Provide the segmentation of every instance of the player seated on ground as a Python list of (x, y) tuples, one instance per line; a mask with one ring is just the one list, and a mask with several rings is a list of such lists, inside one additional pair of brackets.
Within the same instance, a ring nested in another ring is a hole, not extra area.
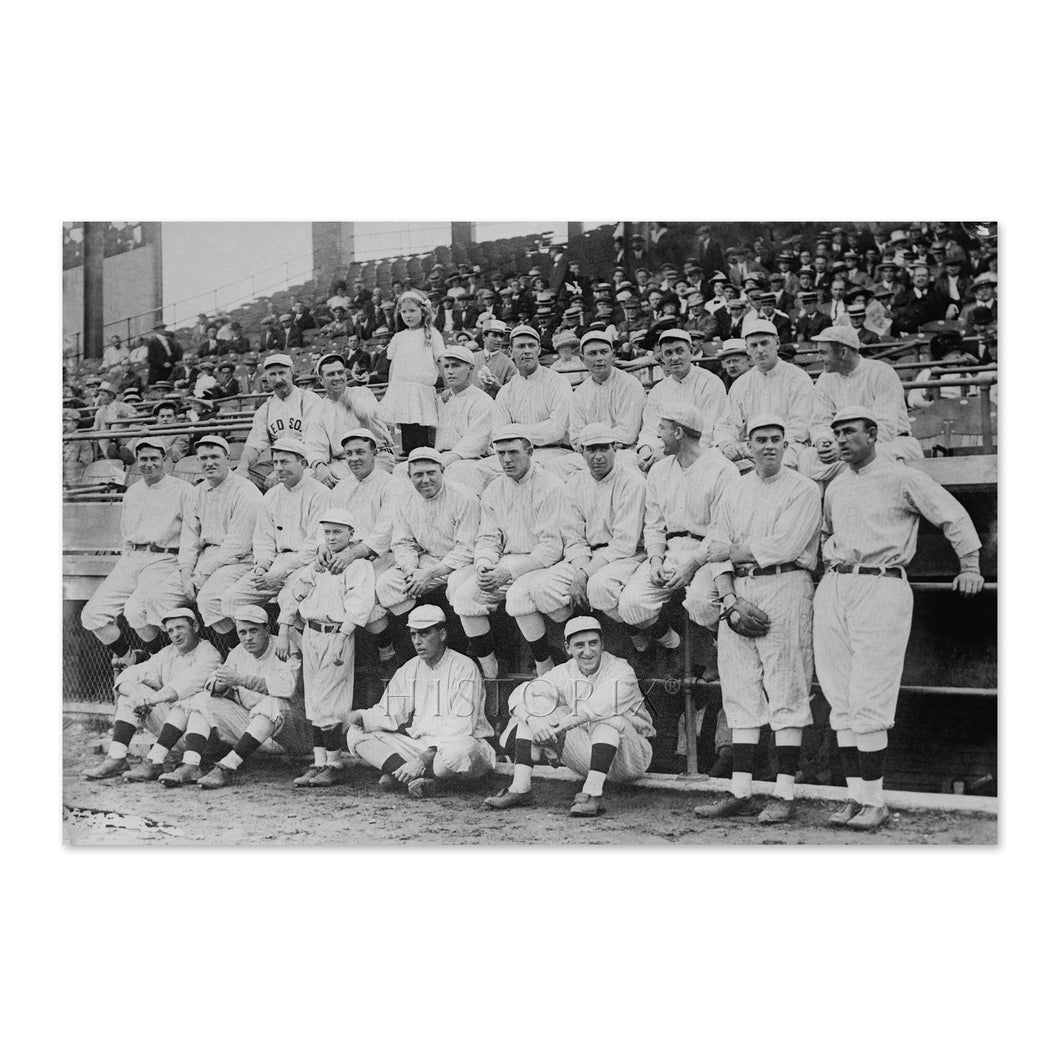
[[(274, 739), (290, 754), (305, 755), (312, 749), (312, 734), (301, 703), (295, 702), (302, 657), (295, 653), (282, 661), (276, 653), (276, 638), (269, 635), (267, 614), (261, 607), (247, 606), (236, 612), (236, 629), (240, 642), (208, 679), (202, 692), (192, 697), (186, 704), (185, 750), (181, 765), (158, 778), (166, 788), (196, 783), (202, 788), (214, 789), (233, 784), (236, 770), (268, 739)], [(205, 776), (200, 765), (212, 730), (222, 741), (235, 747)]]
[(512, 717), (501, 742), (515, 761), (513, 779), (507, 788), (483, 802), (486, 809), (507, 809), (534, 804), (531, 786), (533, 762), (549, 756), (586, 778), (581, 791), (576, 795), (569, 814), (576, 817), (594, 817), (603, 812), (602, 796), (605, 779), (624, 784), (645, 774), (652, 758), (651, 738), (656, 734), (635, 675), (629, 663), (603, 650), (600, 622), (590, 616), (571, 619), (564, 628), (565, 645), (572, 659), (536, 680), (518, 685), (509, 699)]
[[(186, 709), (190, 699), (200, 692), (221, 661), (219, 653), (208, 641), (199, 639), (198, 620), (188, 608), (175, 608), (162, 615), (162, 623), (171, 643), (144, 662), (125, 669), (116, 680), (116, 711), (108, 757), (99, 765), (84, 771), (87, 779), (105, 779), (123, 774), (131, 781), (154, 781), (163, 773), (165, 757), (180, 739), (187, 722)], [(145, 761), (131, 770), (127, 758), (130, 744), (140, 724), (158, 738)]]
[[(329, 787), (341, 781), (342, 721), (352, 702), (354, 687), (354, 629), (366, 625), (375, 604), (375, 575), (371, 562), (357, 558), (337, 574), (315, 560), (289, 579), (279, 597), (280, 611), (276, 652), (282, 661), (291, 655), (291, 627), (298, 621), (305, 624), (301, 635), (306, 716), (312, 726), (313, 766), (293, 783), (298, 787)], [(354, 517), (344, 509), (330, 507), (320, 518), (326, 551), (325, 562), (348, 547), (354, 532)]]
[(496, 756), (487, 739), (494, 733), (485, 715), (485, 689), (481, 674), (471, 659), (448, 648), (444, 611), (433, 605), (418, 606), (409, 614), (408, 625), (416, 656), (397, 670), (378, 704), (369, 709), (353, 712), (346, 738), (350, 751), (382, 773), (379, 784), (387, 789), (406, 786), (410, 795), (420, 798), (434, 793), (438, 787), (475, 779), (493, 770)]

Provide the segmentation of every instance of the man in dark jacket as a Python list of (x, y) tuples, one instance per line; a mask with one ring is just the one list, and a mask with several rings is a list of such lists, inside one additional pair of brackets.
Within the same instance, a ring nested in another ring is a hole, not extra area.
[(172, 367), (180, 361), (183, 350), (180, 344), (168, 333), (164, 324), (159, 324), (153, 329), (153, 333), (146, 339), (148, 374), (148, 386), (159, 380), (169, 379)]
[(893, 302), (895, 329), (903, 334), (919, 332), (927, 322), (946, 320), (950, 304), (949, 299), (931, 285), (930, 270), (923, 265), (912, 268), (912, 288), (896, 295)]

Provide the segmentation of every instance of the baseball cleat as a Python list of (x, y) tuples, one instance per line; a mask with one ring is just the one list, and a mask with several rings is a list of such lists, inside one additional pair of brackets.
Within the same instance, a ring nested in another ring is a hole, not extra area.
[(159, 780), (166, 788), (177, 787), (194, 783), (202, 777), (202, 772), (198, 765), (183, 763), (175, 769), (167, 773), (160, 775)]
[(83, 770), (82, 776), (87, 779), (96, 780), (106, 779), (124, 774), (130, 767), (126, 758), (119, 759), (108, 757), (97, 766)]
[(506, 788), (496, 795), (487, 797), (483, 801), (483, 808), (489, 809), (502, 810), (519, 807), (528, 807), (534, 805), (534, 797), (531, 789), (524, 792), (512, 792), (510, 788)]
[(165, 771), (165, 766), (161, 763), (156, 763), (145, 759), (137, 766), (131, 768), (125, 773), (124, 780), (128, 782), (152, 782), (159, 779)]
[(861, 809), (861, 805), (855, 800), (847, 800), (840, 809), (829, 816), (827, 820), (828, 825), (834, 827), (843, 827), (848, 825)]
[(197, 783), (198, 787), (208, 790), (214, 790), (235, 784), (235, 771), (219, 764), (207, 774), (198, 779)]
[(762, 824), (768, 824), (783, 823), (794, 819), (796, 815), (796, 806), (794, 800), (786, 800), (771, 796), (765, 807), (758, 816), (757, 821)]
[(341, 766), (336, 766), (326, 765), (318, 770), (315, 775), (307, 781), (307, 786), (313, 788), (319, 788), (335, 786), (342, 781), (344, 771)]
[(435, 793), (437, 789), (437, 780), (432, 778), (419, 777), (408, 783), (408, 792), (410, 796), (417, 798), (422, 798), (429, 797)]
[(323, 767), (313, 765), (303, 775), (293, 781), (293, 786), (298, 787), (304, 787), (308, 786), (310, 782)]
[(694, 814), (699, 817), (710, 819), (755, 815), (756, 809), (752, 796), (739, 798), (727, 792), (719, 802), (704, 804), (694, 807)]
[(586, 818), (596, 817), (606, 811), (600, 796), (592, 796), (584, 792), (578, 792), (575, 797), (569, 811), (569, 816), (573, 817)]
[(378, 786), (386, 790), (394, 790), (399, 789), (405, 786), (404, 784), (391, 774), (382, 774), (378, 781)]
[(886, 806), (863, 806), (860, 810), (848, 823), (846, 827), (855, 830), (869, 832), (873, 832), (889, 818), (890, 814)]

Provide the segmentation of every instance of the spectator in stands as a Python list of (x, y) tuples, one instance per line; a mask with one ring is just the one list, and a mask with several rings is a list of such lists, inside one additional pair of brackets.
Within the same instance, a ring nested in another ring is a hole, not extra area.
[(847, 286), (846, 280), (840, 276), (836, 276), (831, 282), (829, 289), (830, 297), (828, 301), (821, 304), (820, 311), (829, 318), (830, 322), (835, 323), (845, 312), (845, 297)]
[(225, 346), (217, 335), (218, 329), (212, 325), (206, 327), (204, 339), (197, 349), (197, 355), (199, 358), (210, 357), (219, 357), (225, 352)]
[(748, 300), (744, 294), (739, 292), (735, 292), (727, 298), (725, 309), (716, 314), (719, 324), (718, 333), (722, 339), (731, 338), (739, 338), (743, 336), (743, 329), (745, 325), (751, 318), (748, 313), (749, 305)]
[(224, 361), (219, 364), (218, 368), (216, 392), (218, 397), (228, 397), (235, 396), (241, 393), (239, 382), (235, 377), (235, 365), (230, 361)]
[[(136, 408), (124, 401), (117, 400), (117, 387), (112, 383), (106, 380), (99, 384), (96, 409), (92, 430), (98, 432), (111, 431), (123, 420), (134, 418), (137, 414)], [(118, 439), (105, 439), (98, 442), (100, 459), (119, 459), (128, 466), (134, 462), (132, 454)]]
[(956, 307), (951, 305), (948, 298), (931, 285), (930, 269), (925, 265), (917, 265), (912, 268), (912, 287), (908, 290), (896, 295), (893, 302), (894, 312), (894, 327), (901, 334), (920, 332), (925, 324), (934, 321), (940, 321), (957, 315)]
[(818, 296), (816, 290), (804, 290), (799, 292), (799, 299), (800, 309), (794, 323), (796, 337), (799, 342), (808, 342), (832, 323), (829, 316), (821, 311), (818, 302)]
[(291, 323), (304, 337), (311, 331), (316, 330), (318, 326), (314, 316), (306, 307), (302, 299), (294, 299), (292, 303), (291, 316)]
[(971, 334), (967, 334), (962, 343), (962, 348), (971, 358), (970, 363), (986, 364), (997, 362), (997, 345), (996, 306), (992, 308), (978, 304), (969, 308), (966, 318), (966, 330)]
[(862, 348), (880, 342), (880, 336), (865, 326), (866, 312), (865, 306), (859, 303), (848, 307), (847, 314), (849, 325), (856, 332)]
[(572, 386), (578, 385), (588, 374), (586, 368), (579, 355), (579, 338), (574, 331), (564, 330), (555, 332), (552, 337), (552, 347), (557, 357), (547, 366), (554, 371), (566, 374), (568, 379)]
[(190, 391), (193, 387), (198, 373), (198, 359), (196, 353), (190, 349), (183, 352), (180, 363), (171, 370), (168, 380), (173, 386)]
[(347, 290), (347, 285), (341, 281), (335, 284), (332, 296), (328, 299), (327, 304), (329, 310), (339, 306), (345, 310), (349, 310), (352, 304), (352, 300), (349, 296)]
[(149, 385), (157, 380), (170, 378), (171, 371), (174, 365), (178, 363), (183, 352), (182, 348), (168, 333), (164, 324), (157, 324), (146, 340)]
[(970, 314), (977, 309), (987, 309), (991, 315), (991, 322), (996, 324), (998, 319), (997, 295), (997, 276), (991, 272), (978, 275), (971, 284), (971, 293), (974, 297), (974, 301), (965, 308), (960, 315), (959, 321), (965, 329), (969, 326)]
[(514, 364), (504, 351), (503, 347), (507, 329), (503, 322), (496, 319), (488, 322), (483, 329), (484, 350), (477, 354), (475, 360), (475, 370), (472, 377), (473, 384), (483, 390), (493, 399), (499, 391), (517, 372)]
[[(70, 439), (63, 442), (63, 486), (75, 486), (81, 484), (85, 470), (93, 461), (95, 457), (94, 445), (91, 441), (85, 440)], [(63, 408), (63, 434), (72, 434), (80, 429), (80, 415), (76, 408)]]
[(281, 349), (282, 343), (282, 335), (274, 316), (268, 315), (261, 319), (261, 329), (258, 342), (258, 352), (263, 353), (268, 351)]
[(792, 322), (789, 316), (776, 308), (777, 295), (771, 291), (762, 291), (757, 293), (757, 307), (756, 312), (758, 317), (771, 322), (776, 327), (779, 340), (781, 344), (790, 342), (792, 338)]
[(331, 317), (330, 321), (321, 328), (318, 338), (323, 339), (329, 339), (344, 338), (356, 335), (356, 329), (350, 318), (344, 306), (335, 306), (330, 309)]
[(111, 337), (110, 344), (104, 349), (102, 359), (102, 367), (105, 372), (119, 368), (129, 360), (129, 355), (118, 334)]
[[(182, 434), (159, 436), (153, 440), (164, 447), (170, 466), (174, 465), (182, 458), (188, 454), (190, 447), (189, 436)], [(179, 410), (179, 404), (176, 400), (167, 398), (156, 403), (152, 410), (157, 428), (173, 427), (177, 422)]]
[(471, 303), (471, 297), (468, 291), (462, 287), (456, 289), (456, 302), (453, 314), (454, 327), (450, 330), (474, 329), (477, 325), (478, 312)]
[(748, 371), (752, 367), (745, 340), (737, 338), (726, 340), (722, 345), (720, 356), (720, 362), (722, 370), (721, 377), (727, 393), (735, 380)]
[(278, 348), (285, 350), (302, 348), (305, 344), (302, 334), (293, 324), (293, 314), (285, 313), (280, 316), (278, 330), (281, 336), (281, 344)]
[(200, 363), (192, 388), (192, 392), (195, 397), (210, 399), (220, 396), (218, 389), (218, 380), (215, 374), (216, 366), (213, 361), (207, 360)]

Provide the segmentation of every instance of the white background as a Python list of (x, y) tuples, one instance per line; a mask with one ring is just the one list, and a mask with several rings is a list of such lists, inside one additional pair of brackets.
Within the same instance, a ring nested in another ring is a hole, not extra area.
[[(684, 1052), (790, 1056), (1036, 1055), (1049, 1048), (1055, 982), (1056, 802), (1056, 410), (1055, 14), (1023, 4), (588, 5), (466, 2), (446, 5), (198, 4), (20, 5), (8, 14), (4, 65), (7, 232), (4, 248), (9, 485), (3, 530), (6, 745), (4, 758), (6, 1042), (11, 1055), (150, 1056), (351, 1054), (665, 1056)], [(60, 847), (59, 676), (59, 222), (69, 218), (301, 219), (349, 217), (661, 216), (704, 219), (998, 218), (1002, 225), (1004, 542), (1001, 846), (997, 849), (794, 850), (789, 849), (89, 852)]]

